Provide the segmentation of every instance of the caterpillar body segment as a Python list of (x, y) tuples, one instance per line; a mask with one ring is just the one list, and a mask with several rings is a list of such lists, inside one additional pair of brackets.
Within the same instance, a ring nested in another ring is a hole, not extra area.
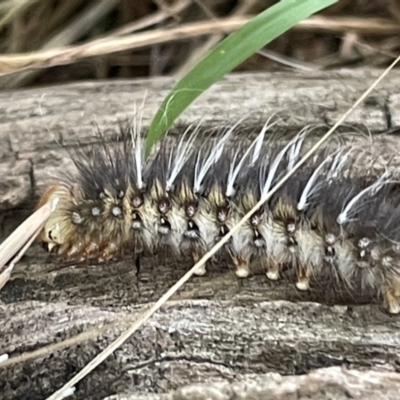
[[(176, 140), (166, 137), (145, 163), (143, 156), (143, 142), (137, 129), (129, 128), (116, 144), (108, 144), (72, 155), (76, 167), (75, 171), (68, 171), (48, 187), (41, 198), (40, 205), (58, 198), (57, 208), (49, 219), (40, 235), (40, 240), (49, 251), (55, 252), (67, 260), (77, 262), (87, 260), (102, 262), (128, 252), (154, 254), (165, 248), (173, 257), (185, 257), (197, 262), (249, 212), (300, 159), (310, 138), (306, 129), (289, 139), (268, 135), (266, 124), (253, 141), (233, 140), (235, 129), (229, 128), (215, 138), (199, 137), (199, 126), (189, 128)], [(305, 164), (257, 210), (229, 240), (221, 251), (231, 260), (232, 267), (239, 278), (251, 276), (253, 263), (261, 263), (269, 280), (290, 279), (298, 291), (305, 291), (328, 283), (330, 290), (345, 290), (350, 293), (363, 293), (381, 299), (390, 313), (400, 313), (400, 183), (389, 173), (371, 168), (357, 173), (354, 165), (363, 158), (354, 144), (330, 143)], [(195, 272), (203, 276), (206, 272), (206, 266)]]

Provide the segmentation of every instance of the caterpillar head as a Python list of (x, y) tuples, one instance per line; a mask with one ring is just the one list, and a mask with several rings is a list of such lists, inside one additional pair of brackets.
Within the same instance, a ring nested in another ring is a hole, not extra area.
[(57, 199), (58, 201), (55, 209), (45, 224), (39, 236), (39, 239), (47, 250), (51, 251), (56, 248), (66, 244), (70, 242), (74, 233), (74, 223), (78, 224), (82, 222), (82, 217), (77, 213), (73, 213), (69, 216), (67, 211), (70, 207), (69, 206), (73, 203), (71, 190), (63, 185), (53, 185), (48, 188), (39, 201), (38, 208), (45, 204), (53, 201)]

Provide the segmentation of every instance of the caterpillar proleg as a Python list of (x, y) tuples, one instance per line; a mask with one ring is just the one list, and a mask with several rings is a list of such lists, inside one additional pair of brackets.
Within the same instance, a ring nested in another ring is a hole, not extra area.
[[(198, 125), (189, 126), (177, 139), (165, 137), (145, 162), (141, 133), (133, 126), (121, 131), (118, 142), (112, 147), (108, 144), (72, 155), (75, 167), (48, 187), (41, 198), (39, 206), (58, 198), (57, 210), (50, 217), (40, 235), (40, 240), (47, 249), (70, 261), (95, 260), (99, 262), (109, 260), (125, 251), (154, 254), (161, 248), (169, 249), (171, 255), (190, 257), (195, 263), (248, 212), (299, 159), (311, 138), (310, 129), (306, 128), (290, 138), (270, 133), (272, 124), (269, 119), (253, 140), (237, 140), (238, 123), (214, 135), (206, 136)], [(251, 274), (253, 263), (261, 264), (270, 281), (290, 276), (297, 290), (306, 291), (327, 281), (350, 292), (367, 292), (384, 303), (389, 313), (400, 313), (400, 183), (396, 178), (396, 173), (368, 167), (356, 173), (355, 166), (364, 155), (368, 159), (368, 152), (349, 140), (345, 143), (330, 142), (286, 182), (231, 238), (223, 249), (238, 277), (245, 278)], [(196, 273), (206, 275), (206, 267)]]

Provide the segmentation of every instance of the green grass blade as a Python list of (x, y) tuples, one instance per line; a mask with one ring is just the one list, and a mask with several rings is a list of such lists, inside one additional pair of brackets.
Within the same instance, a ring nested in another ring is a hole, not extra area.
[(146, 155), (148, 155), (152, 146), (167, 130), (181, 113), (198, 97), (213, 84), (267, 44), (301, 21), (315, 13), (337, 2), (339, 0), (281, 0), (280, 2), (261, 13), (225, 39), (213, 49), (179, 81), (163, 102), (152, 122), (146, 140)]

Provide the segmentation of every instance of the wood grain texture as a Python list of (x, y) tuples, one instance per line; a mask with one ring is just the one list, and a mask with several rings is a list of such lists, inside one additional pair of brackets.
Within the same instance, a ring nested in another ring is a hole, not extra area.
[[(251, 400), (261, 398), (294, 399), (397, 398), (400, 387), (400, 318), (386, 315), (378, 305), (360, 303), (345, 294), (339, 299), (318, 289), (308, 294), (300, 294), (287, 282), (271, 282), (256, 270), (253, 277), (239, 282), (226, 263), (211, 266), (208, 276), (193, 279), (125, 345), (77, 386), (76, 399), (237, 399)], [(45, 254), (35, 245), (16, 268), (10, 281), (0, 293), (0, 355), (6, 353), (12, 358), (59, 342), (59, 350), (0, 368), (0, 399), (43, 399), (61, 386), (97, 354), (138, 315), (140, 308), (155, 301), (191, 267), (186, 261), (167, 259), (164, 254), (142, 259), (139, 272), (133, 260), (103, 265), (68, 266)], [(84, 83), (37, 89), (0, 93), (0, 212), (3, 236), (23, 217), (48, 176), (68, 167), (70, 160), (53, 138), (72, 148), (78, 141), (97, 145), (91, 122), (110, 133), (117, 131), (117, 123), (133, 116), (133, 102), (140, 103), (147, 90), (144, 126), (148, 126), (151, 117), (173, 83), (171, 79), (162, 78), (149, 81), (123, 81)], [(330, 124), (345, 111), (378, 75), (377, 71), (348, 71), (312, 74), (250, 74), (232, 75), (216, 85), (187, 111), (180, 122), (186, 125), (203, 117), (205, 126), (226, 123), (228, 118), (250, 113), (244, 129), (258, 128), (261, 123), (260, 114), (285, 113), (284, 125), (289, 129), (298, 129), (309, 124)], [(396, 132), (400, 126), (400, 72), (394, 71), (350, 119), (348, 125), (368, 128), (373, 133), (387, 133), (375, 137), (377, 152), (399, 150)], [(107, 324), (112, 325), (97, 335), (62, 348), (62, 341)]]
[[(265, 399), (298, 400), (302, 399), (307, 400), (334, 399), (338, 400), (357, 399), (365, 399), (378, 400), (383, 398), (393, 400), (398, 399), (399, 382), (398, 375), (390, 371), (380, 370), (364, 372), (353, 370), (348, 370), (338, 367), (332, 367), (314, 371), (308, 375), (296, 376), (285, 376), (275, 373), (271, 373), (255, 375), (250, 374), (240, 381), (232, 383), (224, 380), (210, 384), (193, 384), (180, 389), (162, 397), (166, 400), (184, 400), (188, 399), (199, 400), (248, 400)], [(106, 400), (150, 400), (158, 398), (150, 394), (138, 396), (135, 394), (109, 396)]]

